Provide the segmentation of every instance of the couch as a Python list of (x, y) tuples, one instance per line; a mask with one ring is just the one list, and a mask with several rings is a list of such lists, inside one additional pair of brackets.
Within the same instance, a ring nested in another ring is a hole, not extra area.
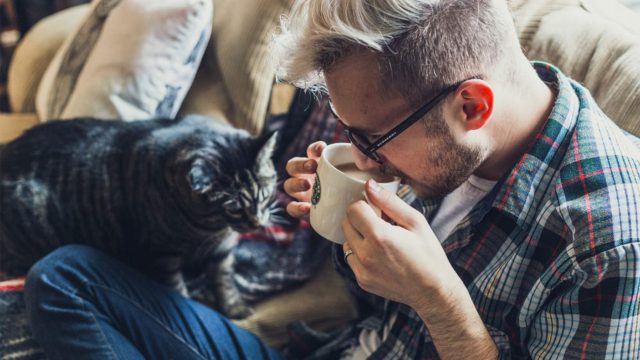
[[(640, 137), (640, 61), (640, 17), (614, 0), (509, 0), (522, 45), (529, 58), (548, 61), (557, 65), (570, 76), (586, 85), (607, 114), (623, 128)], [(268, 61), (251, 59), (245, 48), (250, 47), (252, 41), (264, 42), (267, 37), (255, 35), (269, 32), (275, 26), (278, 13), (286, 10), (288, 0), (263, 0), (249, 7), (246, 1), (214, 0), (215, 11), (212, 37), (193, 85), (182, 106), (182, 113), (199, 113), (221, 116), (234, 125), (256, 133), (262, 129), (264, 117), (269, 113), (286, 111), (293, 92), (291, 86), (273, 83), (273, 70), (267, 66)], [(320, 330), (331, 329), (358, 316), (356, 304), (328, 262), (316, 276), (302, 286), (277, 295), (258, 304), (255, 315), (238, 323), (255, 332), (269, 343), (278, 347), (286, 341), (285, 325), (292, 320), (305, 320), (313, 327)], [(47, 64), (85, 10), (84, 6), (78, 6), (46, 18), (28, 33), (19, 46), (10, 67), (8, 88), (12, 113), (0, 114), (0, 142), (8, 141), (41, 121), (35, 113), (35, 92)], [(246, 12), (240, 21), (235, 22), (225, 13), (232, 4), (236, 11)], [(232, 48), (222, 49), (227, 43), (236, 44)], [(273, 2), (280, 11), (269, 10)], [(269, 45), (261, 43), (263, 54)], [(236, 31), (225, 32), (228, 27)]]

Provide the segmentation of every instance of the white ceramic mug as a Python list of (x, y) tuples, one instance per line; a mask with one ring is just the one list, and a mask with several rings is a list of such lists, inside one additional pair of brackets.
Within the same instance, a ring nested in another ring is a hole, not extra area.
[[(341, 244), (345, 241), (342, 225), (346, 212), (347, 207), (356, 201), (365, 200), (365, 183), (370, 178), (375, 178), (379, 175), (358, 170), (355, 166), (351, 153), (351, 143), (336, 143), (328, 146), (324, 149), (318, 163), (311, 201), (310, 222), (313, 229), (323, 237), (331, 241)], [(395, 193), (399, 189), (400, 179), (395, 178), (390, 181), (378, 181), (382, 187)], [(379, 210), (372, 206), (379, 214)]]

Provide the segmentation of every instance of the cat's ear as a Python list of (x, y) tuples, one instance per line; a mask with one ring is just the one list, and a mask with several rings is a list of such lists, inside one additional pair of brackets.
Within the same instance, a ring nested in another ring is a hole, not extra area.
[(210, 190), (213, 184), (213, 171), (211, 167), (207, 165), (203, 159), (195, 159), (191, 165), (189, 171), (187, 175), (187, 180), (193, 192), (203, 194)]
[(262, 135), (256, 139), (256, 143), (258, 150), (256, 158), (255, 165), (259, 167), (266, 163), (271, 161), (277, 142), (278, 137), (278, 133), (277, 131), (268, 133)]

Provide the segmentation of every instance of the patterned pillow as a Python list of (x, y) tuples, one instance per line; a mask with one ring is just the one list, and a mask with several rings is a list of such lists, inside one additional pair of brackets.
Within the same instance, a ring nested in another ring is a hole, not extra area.
[(211, 34), (213, 13), (211, 0), (95, 0), (78, 28), (64, 43), (49, 66), (39, 86), (36, 101), (36, 109), (42, 122), (53, 118), (70, 118), (84, 116), (130, 120), (143, 118), (175, 116), (192, 82)]

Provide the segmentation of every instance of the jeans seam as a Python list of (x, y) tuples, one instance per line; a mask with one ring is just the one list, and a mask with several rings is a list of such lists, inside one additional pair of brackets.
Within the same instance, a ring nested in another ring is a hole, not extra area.
[(203, 355), (199, 353), (197, 349), (190, 344), (186, 342), (177, 334), (160, 321), (152, 314), (148, 312), (145, 308), (140, 306), (136, 301), (134, 301), (127, 296), (109, 287), (103, 285), (91, 283), (90, 279), (82, 282), (82, 286), (86, 287), (91, 286), (112, 292), (113, 293), (132, 303), (137, 308), (148, 316), (162, 328), (166, 331), (177, 340), (184, 345), (196, 355), (201, 358), (206, 360), (207, 358)]
[[(80, 287), (74, 287), (69, 295), (74, 299), (79, 300), (85, 312), (88, 312), (97, 326), (105, 344), (107, 344), (111, 353), (110, 357), (114, 359), (118, 359), (118, 357), (110, 342), (108, 341), (106, 336), (102, 328), (100, 327), (96, 317), (91, 311), (87, 309), (86, 304), (87, 302), (81, 297), (77, 295), (78, 291), (79, 291)], [(61, 291), (65, 292), (65, 289), (61, 288), (56, 285), (52, 283), (51, 286), (56, 288)], [(84, 286), (86, 282), (83, 282), (80, 286)]]
[(99, 324), (99, 323), (93, 312), (87, 309), (86, 305), (86, 301), (81, 298), (80, 299), (80, 300), (84, 309), (89, 312), (94, 321), (98, 328), (102, 336), (104, 341), (108, 346), (112, 354), (112, 358), (117, 359), (118, 359), (118, 357), (110, 342), (108, 341), (103, 329), (102, 328)]

